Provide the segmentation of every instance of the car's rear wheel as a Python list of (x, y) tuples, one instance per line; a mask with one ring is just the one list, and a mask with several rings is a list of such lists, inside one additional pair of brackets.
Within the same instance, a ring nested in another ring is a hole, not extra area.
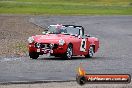
[(90, 46), (89, 51), (88, 49), (88, 54), (84, 57), (88, 58), (92, 58), (94, 54), (94, 50), (93, 46)]
[(73, 54), (73, 49), (72, 45), (68, 45), (66, 53), (64, 55), (64, 59), (71, 59)]
[(39, 56), (39, 54), (35, 52), (30, 52), (29, 54), (30, 58), (35, 59), (37, 59)]

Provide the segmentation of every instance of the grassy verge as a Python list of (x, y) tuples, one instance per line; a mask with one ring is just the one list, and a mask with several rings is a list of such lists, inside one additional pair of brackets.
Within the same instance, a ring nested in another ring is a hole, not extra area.
[(60, 0), (26, 0), (3, 0), (1, 1), (0, 2), (0, 13), (3, 14), (28, 14), (39, 15), (43, 14), (52, 15), (131, 15), (132, 13), (132, 0)]

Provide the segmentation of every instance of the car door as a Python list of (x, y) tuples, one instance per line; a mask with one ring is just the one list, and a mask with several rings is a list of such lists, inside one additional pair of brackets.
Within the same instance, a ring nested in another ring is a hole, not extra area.
[(86, 46), (87, 40), (85, 38), (81, 38), (80, 51), (82, 52), (86, 52)]
[(87, 41), (87, 39), (82, 35), (84, 34), (82, 29), (79, 27), (78, 27), (73, 30), (78, 30), (79, 34), (78, 32), (79, 35), (77, 36), (72, 40), (73, 44), (73, 51), (74, 55), (84, 55), (85, 52), (86, 54)]
[(88, 41), (88, 37), (84, 36), (84, 30), (80, 30), (80, 34), (81, 36), (80, 41), (81, 39), (80, 44), (80, 55), (86, 55), (88, 51), (89, 45), (90, 47), (90, 42)]

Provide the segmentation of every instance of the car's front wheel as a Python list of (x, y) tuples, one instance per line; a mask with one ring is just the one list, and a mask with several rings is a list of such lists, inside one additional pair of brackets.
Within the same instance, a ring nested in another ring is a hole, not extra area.
[(66, 53), (64, 55), (64, 59), (71, 59), (73, 54), (73, 49), (72, 45), (68, 45)]
[(84, 57), (88, 58), (92, 58), (94, 54), (94, 50), (93, 46), (90, 46), (89, 51), (88, 49), (88, 54)]
[(35, 52), (30, 52), (29, 54), (30, 58), (35, 59), (37, 59), (39, 56), (39, 54)]

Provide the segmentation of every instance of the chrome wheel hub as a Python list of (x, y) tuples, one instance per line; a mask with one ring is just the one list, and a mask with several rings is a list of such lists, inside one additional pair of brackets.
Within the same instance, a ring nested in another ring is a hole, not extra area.
[(72, 48), (68, 47), (67, 52), (67, 57), (70, 58), (72, 57)]
[(92, 57), (94, 53), (93, 48), (94, 47), (90, 47), (89, 50), (89, 56)]

